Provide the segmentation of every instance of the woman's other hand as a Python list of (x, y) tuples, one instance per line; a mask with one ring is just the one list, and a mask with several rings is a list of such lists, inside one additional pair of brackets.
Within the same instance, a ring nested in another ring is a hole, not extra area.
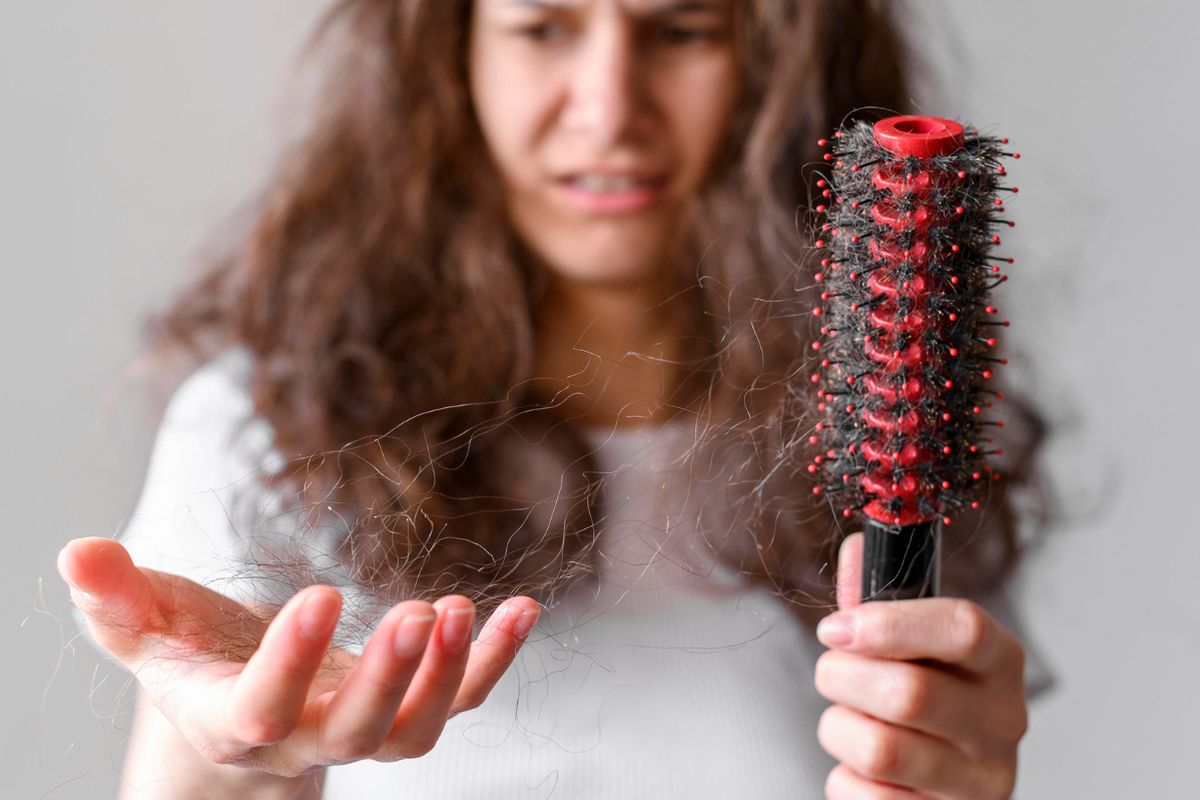
[(465, 596), (444, 596), (432, 604), (419, 601), (400, 602), (385, 615), (359, 657), (329, 645), (341, 611), (341, 596), (330, 586), (311, 586), (299, 592), (268, 621), (214, 591), (181, 577), (137, 567), (121, 545), (108, 539), (90, 538), (70, 541), (58, 556), (58, 567), (78, 607), (86, 614), (93, 639), (129, 669), (158, 708), (205, 759), (284, 776), (298, 776), (329, 765), (364, 760), (391, 761), (423, 755), (433, 747), (450, 715), (480, 705), (509, 665), (537, 618), (539, 606), (527, 596), (509, 599), (490, 618), (475, 642), (471, 642), (475, 608)]
[(954, 597), (859, 603), (862, 535), (857, 533), (844, 541), (839, 558), (838, 589), (839, 611), (824, 619), (818, 629), (818, 639), (831, 648), (818, 659), (814, 682), (819, 693), (833, 703), (820, 718), (817, 734), (822, 747), (841, 763), (830, 773), (825, 789), (829, 800), (878, 800), (921, 797), (942, 800), (999, 800), (1010, 796), (1015, 785), (1018, 743), (1028, 727), (1023, 677), (1025, 652), (1018, 640), (975, 603)]

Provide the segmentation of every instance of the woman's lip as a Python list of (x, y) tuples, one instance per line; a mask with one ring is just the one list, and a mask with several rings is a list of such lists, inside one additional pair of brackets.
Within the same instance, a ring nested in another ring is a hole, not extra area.
[(662, 194), (667, 184), (667, 180), (661, 177), (649, 178), (640, 178), (629, 176), (638, 181), (637, 185), (625, 189), (613, 191), (600, 191), (584, 188), (570, 177), (558, 180), (555, 185), (568, 203), (583, 211), (596, 214), (627, 214), (642, 210), (653, 204)]

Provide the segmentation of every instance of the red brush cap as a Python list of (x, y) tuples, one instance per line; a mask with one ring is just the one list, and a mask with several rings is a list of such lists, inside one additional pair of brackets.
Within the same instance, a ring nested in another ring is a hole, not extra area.
[(882, 147), (900, 156), (913, 156), (919, 158), (929, 158), (941, 155), (949, 155), (964, 147), (964, 128), (960, 123), (944, 118), (928, 116), (905, 115), (886, 118), (873, 125), (874, 140)]

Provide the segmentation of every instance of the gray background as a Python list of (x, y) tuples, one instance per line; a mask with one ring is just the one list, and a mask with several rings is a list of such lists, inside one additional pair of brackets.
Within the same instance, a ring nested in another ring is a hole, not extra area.
[[(967, 119), (1010, 138), (1025, 157), (1009, 170), (1023, 192), (1011, 206), (1020, 226), (1009, 236), (1019, 261), (1000, 306), (1014, 322), (1012, 376), (1021, 390), (1042, 400), (1056, 428), (1047, 465), (1072, 518), (1057, 526), (1023, 571), (1017, 594), (1031, 641), (1045, 656), (1059, 683), (1032, 704), (1032, 727), (1021, 749), (1020, 798), (1155, 798), (1180, 796), (1196, 739), (1192, 722), (1199, 714), (1200, 609), (1192, 585), (1200, 544), (1183, 511), (1196, 477), (1195, 382), (1185, 376), (1196, 369), (1194, 309), (1200, 287), (1193, 265), (1197, 205), (1191, 135), (1200, 121), (1189, 76), (1200, 73), (1193, 35), (1200, 18), (1193, 3), (1102, 3), (988, 2), (922, 2), (919, 26), (936, 79), (922, 90), (923, 110)], [(0, 623), (6, 655), (0, 662), (0, 765), (6, 798), (112, 797), (128, 721), (125, 679), (75, 636), (53, 558), (67, 538), (115, 533), (136, 499), (160, 405), (118, 377), (135, 352), (141, 317), (179, 286), (212, 229), (232, 216), (294, 121), (284, 98), (298, 93), (294, 59), (323, 0), (214, 0), (176, 4), (143, 0), (4, 0), (0, 7), (0, 328), (3, 507), (8, 515), (0, 577)]]

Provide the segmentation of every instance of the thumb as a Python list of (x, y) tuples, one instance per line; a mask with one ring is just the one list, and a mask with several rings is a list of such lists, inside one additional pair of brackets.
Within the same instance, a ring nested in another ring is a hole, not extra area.
[(144, 633), (162, 628), (163, 618), (155, 598), (154, 589), (144, 573), (135, 566), (127, 551), (115, 541), (95, 537), (72, 540), (60, 552), (57, 559), (58, 572), (70, 587), (73, 601), (86, 615), (98, 644), (119, 657), (132, 654)]
[(839, 609), (851, 608), (861, 603), (862, 560), (864, 536), (861, 532), (856, 532), (847, 537), (840, 546), (838, 558), (838, 568), (836, 581), (837, 599)]

